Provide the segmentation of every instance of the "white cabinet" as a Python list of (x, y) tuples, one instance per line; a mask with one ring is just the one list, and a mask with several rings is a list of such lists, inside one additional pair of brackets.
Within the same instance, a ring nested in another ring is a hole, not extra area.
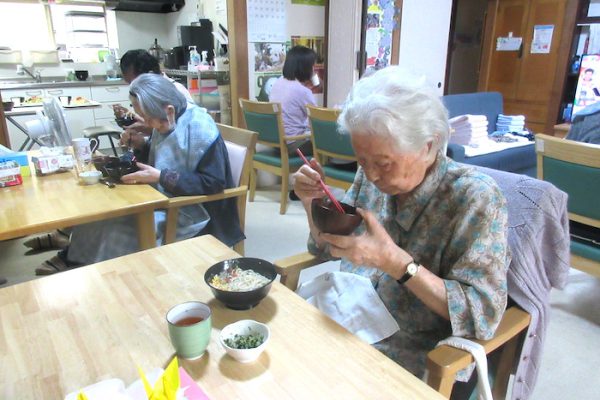
[[(36, 89), (14, 89), (2, 90), (2, 98), (8, 100), (12, 97), (21, 97), (28, 98), (34, 96), (70, 96), (74, 97), (81, 96), (89, 99), (91, 95), (90, 87), (61, 87), (56, 88)], [(95, 125), (94, 114), (91, 109), (86, 109), (66, 108), (65, 115), (72, 137), (82, 137), (82, 129)], [(25, 134), (9, 121), (7, 123), (11, 150), (18, 150), (26, 138)], [(38, 118), (34, 115), (28, 115), (24, 116), (18, 116), (12, 117), (18, 123), (24, 127), (26, 122)]]
[[(112, 86), (99, 86), (91, 88), (91, 98), (95, 101), (100, 102), (102, 106), (94, 109), (94, 118), (95, 126), (109, 125), (116, 126), (114, 114), (112, 109), (112, 105), (117, 104), (129, 109), (132, 109), (129, 98), (129, 85), (114, 85)], [(106, 136), (100, 136), (100, 148), (109, 148), (110, 144)]]

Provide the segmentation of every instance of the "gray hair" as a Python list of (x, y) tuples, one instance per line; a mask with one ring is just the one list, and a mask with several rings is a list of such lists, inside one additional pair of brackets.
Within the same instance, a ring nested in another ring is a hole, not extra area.
[(131, 96), (137, 99), (140, 108), (144, 114), (150, 117), (164, 120), (168, 119), (165, 109), (169, 104), (174, 107), (176, 116), (181, 115), (185, 110), (187, 106), (187, 101), (185, 97), (175, 86), (170, 80), (160, 75), (152, 73), (146, 73), (140, 75), (134, 80), (131, 83), (129, 91)]
[(440, 149), (445, 152), (449, 134), (448, 112), (431, 86), (427, 85), (424, 77), (418, 77), (398, 66), (384, 68), (367, 77), (360, 79), (353, 87), (345, 102), (343, 110), (338, 119), (340, 127), (351, 134), (388, 135), (394, 139), (398, 150), (404, 152), (417, 152), (429, 141), (433, 142), (432, 151), (428, 154), (435, 155)]

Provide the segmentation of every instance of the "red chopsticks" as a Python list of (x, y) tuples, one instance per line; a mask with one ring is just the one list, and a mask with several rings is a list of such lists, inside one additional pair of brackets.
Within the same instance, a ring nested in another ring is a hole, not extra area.
[[(321, 178), (319, 178), (319, 183), (320, 185), (327, 195), (336, 208), (340, 213), (345, 214), (345, 212), (342, 206), (341, 205), (333, 195), (325, 184)], [(309, 162), (303, 154), (300, 149), (296, 149), (297, 154), (299, 155), (306, 165), (310, 166)]]

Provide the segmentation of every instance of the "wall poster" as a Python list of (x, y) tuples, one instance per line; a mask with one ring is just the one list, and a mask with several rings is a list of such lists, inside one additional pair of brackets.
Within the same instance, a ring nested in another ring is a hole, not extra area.
[(259, 101), (269, 101), (269, 95), (272, 87), (276, 79), (281, 76), (286, 54), (288, 49), (285, 43), (277, 43), (259, 42), (257, 43), (249, 43), (248, 46), (250, 80), (249, 97)]
[(368, 5), (366, 19), (364, 50), (366, 54), (366, 71), (372, 69), (376, 70), (390, 65), (392, 42), (392, 33), (395, 26), (394, 18), (396, 13), (395, 0), (368, 0)]

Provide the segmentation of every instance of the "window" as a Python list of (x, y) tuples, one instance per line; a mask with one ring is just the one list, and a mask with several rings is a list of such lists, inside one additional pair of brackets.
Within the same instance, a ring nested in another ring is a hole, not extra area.
[(54, 50), (55, 48), (51, 32), (49, 28), (47, 9), (44, 5), (37, 3), (10, 3), (0, 2), (0, 46), (9, 47), (14, 50)]
[(20, 2), (5, 2), (0, 0), (0, 47), (8, 47), (14, 50), (39, 50), (63, 50), (68, 53), (70, 58), (77, 62), (99, 62), (99, 52), (113, 48), (118, 48), (115, 16), (113, 11), (106, 11), (102, 5), (73, 5), (76, 1), (64, 1), (59, 4), (43, 4), (35, 2), (28, 3)]

